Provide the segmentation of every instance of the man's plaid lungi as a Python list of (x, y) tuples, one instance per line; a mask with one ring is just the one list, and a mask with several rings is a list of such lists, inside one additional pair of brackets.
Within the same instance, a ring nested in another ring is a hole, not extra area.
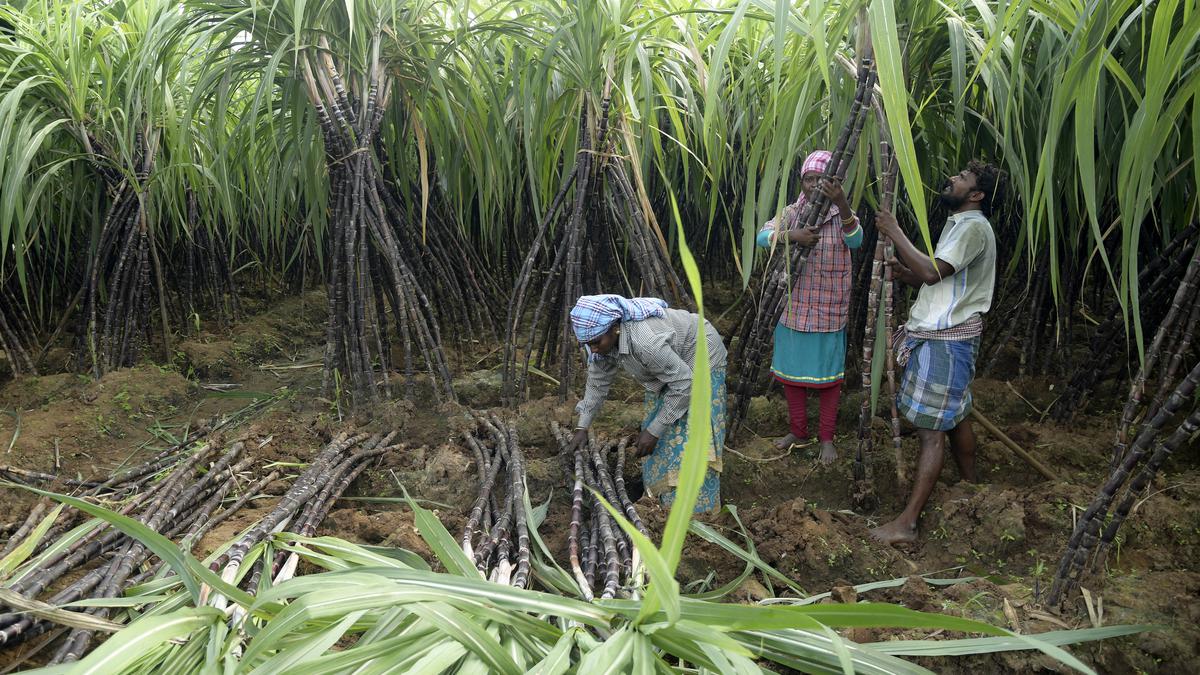
[(919, 428), (944, 431), (950, 431), (970, 413), (972, 400), (970, 387), (975, 371), (975, 362), (981, 338), (977, 336), (962, 340), (907, 339), (913, 349), (901, 379), (897, 400), (898, 413)]

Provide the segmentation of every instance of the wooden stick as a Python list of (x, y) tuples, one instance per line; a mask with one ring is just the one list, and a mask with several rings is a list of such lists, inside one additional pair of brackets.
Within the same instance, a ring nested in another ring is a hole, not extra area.
[(1058, 477), (1031, 454), (1022, 448), (1014, 441), (1005, 434), (989, 420), (973, 404), (971, 412), (971, 416), (982, 425), (985, 429), (1046, 478), (1052, 481), (1059, 481)]

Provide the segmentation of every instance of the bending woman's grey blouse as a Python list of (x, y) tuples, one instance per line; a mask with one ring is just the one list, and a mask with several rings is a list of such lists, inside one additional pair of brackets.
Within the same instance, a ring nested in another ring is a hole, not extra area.
[[(665, 309), (663, 316), (620, 324), (619, 345), (607, 356), (596, 356), (589, 365), (585, 395), (576, 407), (579, 418), (576, 428), (588, 428), (596, 417), (617, 374), (618, 368), (622, 368), (652, 393), (664, 392), (665, 400), (659, 414), (647, 425), (646, 430), (657, 437), (687, 413), (689, 402), (696, 347), (697, 315), (683, 310)], [(714, 327), (705, 321), (710, 370), (726, 367), (726, 351), (721, 337)]]

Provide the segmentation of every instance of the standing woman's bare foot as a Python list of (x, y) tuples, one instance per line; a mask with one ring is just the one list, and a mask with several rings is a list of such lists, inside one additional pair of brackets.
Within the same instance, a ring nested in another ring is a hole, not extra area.
[(820, 444), (820, 451), (819, 460), (822, 465), (831, 465), (837, 458), (837, 451), (832, 441), (822, 441)]
[(874, 541), (886, 544), (895, 545), (913, 544), (917, 542), (917, 531), (915, 523), (910, 525), (897, 519), (868, 531)]
[(790, 449), (803, 441), (794, 434), (790, 433), (785, 436), (780, 438), (775, 441), (775, 447), (779, 450), (784, 451)]

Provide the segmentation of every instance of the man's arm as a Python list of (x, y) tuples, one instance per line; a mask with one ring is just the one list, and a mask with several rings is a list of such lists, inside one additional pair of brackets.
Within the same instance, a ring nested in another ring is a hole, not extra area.
[(890, 262), (895, 280), (914, 288), (919, 288), (924, 284), (913, 272), (913, 271), (897, 259), (893, 258)]
[(922, 285), (933, 285), (954, 274), (955, 269), (951, 264), (938, 258), (931, 259), (927, 254), (921, 251), (905, 236), (892, 213), (880, 210), (876, 215), (876, 226), (880, 235), (887, 237), (893, 242), (897, 258), (905, 270), (896, 267), (897, 276), (900, 280), (915, 287)]

